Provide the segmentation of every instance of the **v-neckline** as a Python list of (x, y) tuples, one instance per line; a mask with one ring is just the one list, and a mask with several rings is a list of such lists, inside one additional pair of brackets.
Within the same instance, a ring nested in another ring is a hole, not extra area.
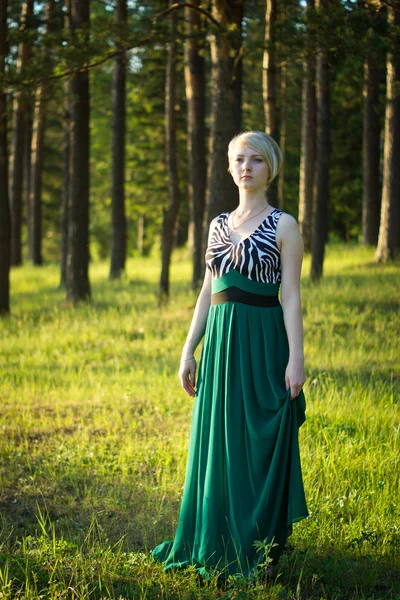
[(236, 244), (233, 243), (229, 235), (229, 231), (228, 220), (231, 213), (227, 213), (226, 221), (225, 223), (227, 231), (227, 235), (229, 242), (233, 247), (237, 247), (244, 242), (252, 237), (260, 228), (266, 220), (274, 214), (274, 212), (278, 210), (277, 208), (274, 208), (272, 212), (263, 219), (256, 229), (255, 229), (245, 238), (241, 240)]

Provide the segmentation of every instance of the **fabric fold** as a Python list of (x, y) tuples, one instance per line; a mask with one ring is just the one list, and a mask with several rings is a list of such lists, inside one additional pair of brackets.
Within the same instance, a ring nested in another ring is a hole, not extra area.
[[(255, 570), (264, 557), (254, 546), (255, 540), (275, 541), (279, 546), (271, 551), (271, 556), (276, 559), (283, 549), (294, 523), (308, 516), (302, 477), (298, 439), (298, 430), (305, 420), (306, 402), (302, 391), (297, 398), (290, 400), (290, 390), (285, 389), (285, 372), (288, 360), (288, 344), (281, 306), (273, 307), (250, 306), (242, 303), (227, 302), (210, 307), (200, 360), (189, 441), (187, 464), (181, 507), (174, 540), (167, 540), (152, 550), (152, 556), (163, 564), (164, 570), (194, 565), (203, 576), (211, 569), (218, 569), (225, 576), (237, 574), (246, 575)], [(216, 283), (213, 288), (217, 293), (227, 282), (253, 293), (268, 285), (252, 281), (237, 273)], [(268, 291), (277, 293), (276, 284)]]

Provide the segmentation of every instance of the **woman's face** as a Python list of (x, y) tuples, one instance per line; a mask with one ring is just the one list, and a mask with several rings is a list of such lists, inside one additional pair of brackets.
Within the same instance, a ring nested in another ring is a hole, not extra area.
[(239, 188), (251, 190), (266, 189), (269, 175), (269, 168), (264, 158), (253, 149), (246, 146), (238, 145), (234, 147), (230, 162), (230, 171), (235, 182)]

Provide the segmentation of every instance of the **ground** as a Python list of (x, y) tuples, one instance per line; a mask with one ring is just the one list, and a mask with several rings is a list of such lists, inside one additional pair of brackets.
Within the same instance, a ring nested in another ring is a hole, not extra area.
[(153, 546), (174, 535), (182, 490), (193, 400), (180, 389), (177, 373), (180, 354), (197, 296), (189, 291), (190, 259), (184, 250), (176, 252), (172, 268), (171, 301), (161, 306), (156, 299), (159, 259), (130, 259), (126, 276), (121, 282), (107, 280), (108, 265), (102, 262), (91, 266), (93, 301), (75, 308), (64, 302), (64, 292), (57, 289), (59, 274), (57, 265), (18, 268), (12, 271), (12, 315), (0, 321), (0, 454), (1, 468), (0, 599), (107, 598), (252, 598), (325, 600), (400, 599), (399, 450), (400, 377), (399, 372), (399, 262), (385, 266), (373, 263), (373, 249), (347, 245), (329, 245), (323, 280), (316, 286), (308, 279), (309, 257), (305, 260), (302, 283), (307, 379), (306, 385), (307, 419), (299, 432), (303, 475), (310, 516), (296, 525), (275, 583), (238, 579), (223, 591), (213, 579), (203, 586), (192, 570), (168, 575), (148, 555)]

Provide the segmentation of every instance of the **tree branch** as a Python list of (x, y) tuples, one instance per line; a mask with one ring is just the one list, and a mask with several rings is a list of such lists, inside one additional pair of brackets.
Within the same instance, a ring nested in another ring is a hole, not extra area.
[(155, 18), (163, 18), (167, 16), (172, 12), (178, 9), (186, 7), (196, 10), (212, 22), (218, 27), (221, 27), (221, 24), (214, 18), (210, 12), (196, 5), (189, 2), (176, 2), (169, 7), (165, 9), (159, 13), (155, 15)]
[[(75, 73), (87, 71), (100, 65), (130, 50), (144, 46), (152, 41), (155, 31), (153, 30), (147, 37), (137, 42), (125, 45), (117, 50), (108, 53), (104, 56), (92, 62), (79, 65), (57, 74), (54, 73), (43, 79), (28, 79), (24, 81), (24, 85), (30, 85), (37, 86), (47, 82), (58, 80), (75, 74)], [(210, 12), (196, 5), (189, 2), (176, 2), (153, 17), (156, 20), (166, 18), (172, 12), (178, 9), (187, 7), (196, 10), (218, 27), (222, 25), (214, 18)], [(11, 85), (12, 81), (3, 77), (4, 83)]]

